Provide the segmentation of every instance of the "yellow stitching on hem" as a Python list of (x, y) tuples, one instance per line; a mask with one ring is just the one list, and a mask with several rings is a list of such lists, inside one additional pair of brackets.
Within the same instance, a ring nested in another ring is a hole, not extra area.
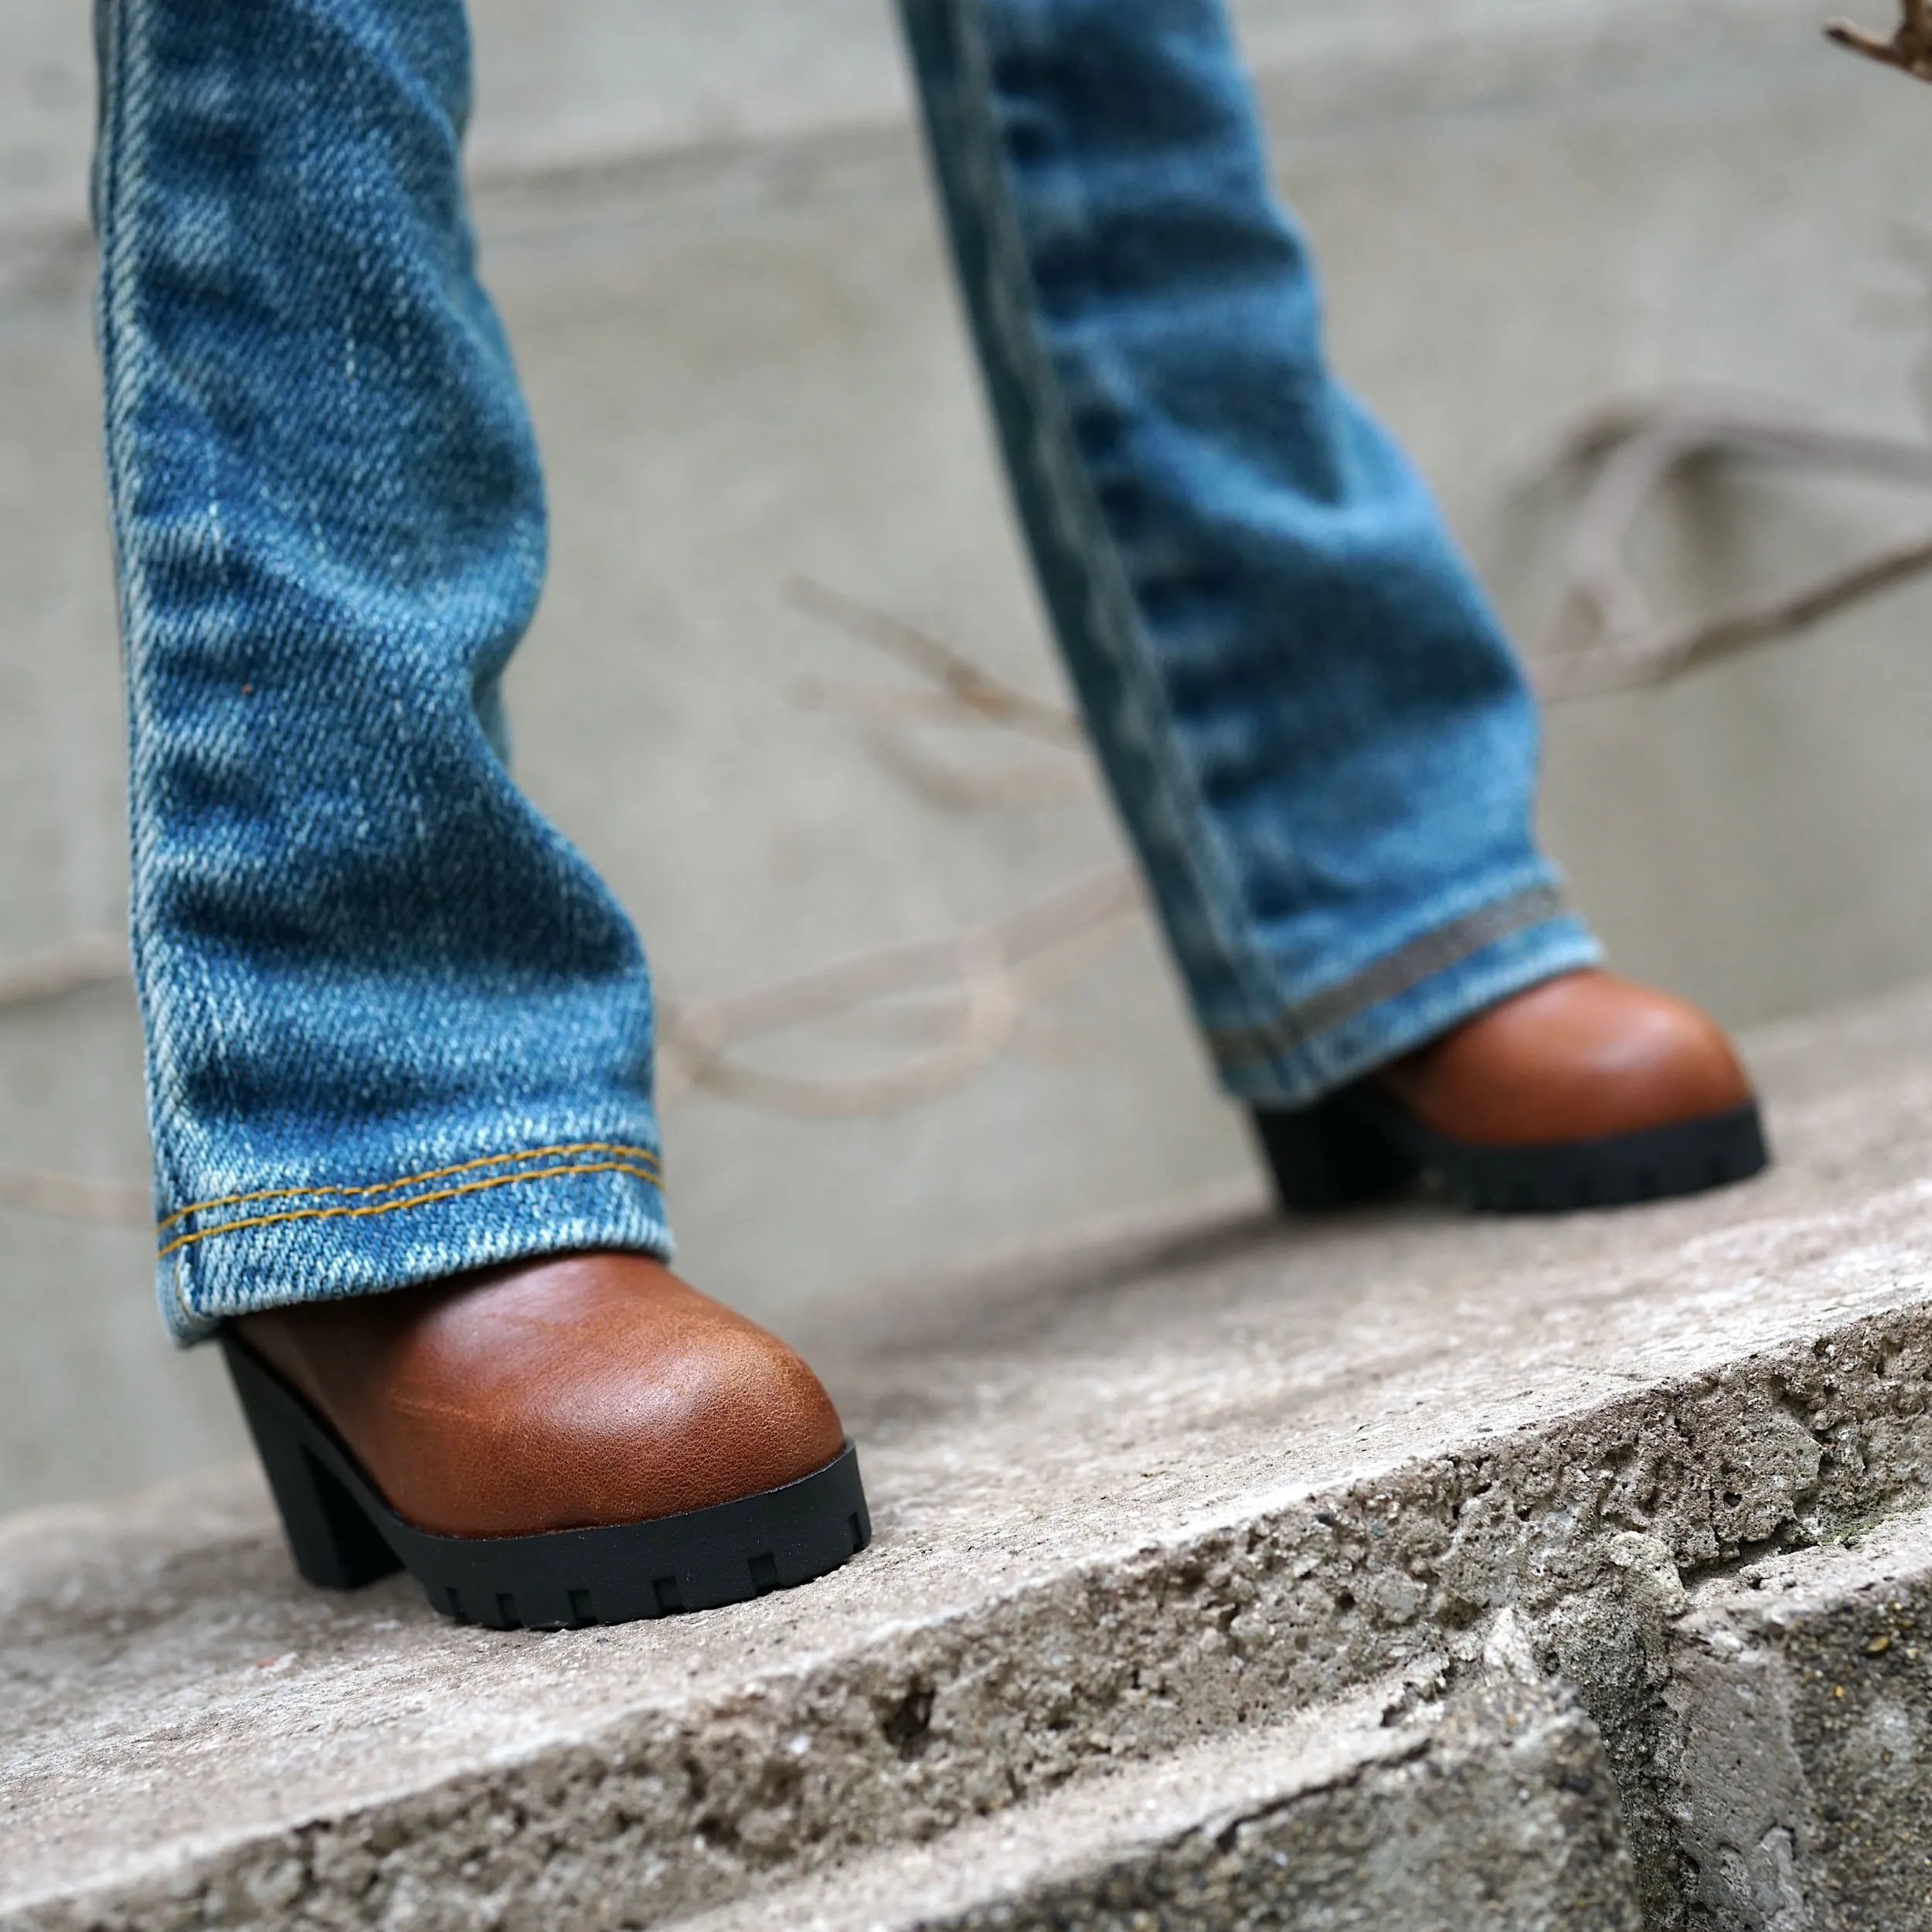
[(614, 1172), (631, 1174), (658, 1186), (658, 1175), (632, 1162), (611, 1162), (569, 1165), (475, 1181), (399, 1201), (359, 1206), (292, 1209), (235, 1221), (183, 1236), (160, 1250), (157, 1259), (164, 1259), (181, 1250), (218, 1235), (301, 1219), (362, 1218), (413, 1208), (504, 1185), (566, 1175)]
[(633, 1155), (655, 1165), (659, 1158), (649, 1148), (627, 1144), (588, 1142), (552, 1145), (486, 1157), (380, 1183), (365, 1185), (326, 1185), (264, 1190), (215, 1198), (186, 1206), (156, 1223), (158, 1236), (190, 1216), (214, 1208), (264, 1200), (327, 1194), (359, 1196), (383, 1192), (481, 1168), (520, 1161), (591, 1152)]

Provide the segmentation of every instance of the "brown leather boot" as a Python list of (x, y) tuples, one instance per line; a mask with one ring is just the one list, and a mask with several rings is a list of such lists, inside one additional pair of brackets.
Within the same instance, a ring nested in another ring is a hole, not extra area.
[(503, 1628), (614, 1622), (734, 1601), (822, 1574), (865, 1546), (870, 1529), (855, 1460), (829, 1398), (803, 1362), (774, 1338), (638, 1254), (599, 1253), (520, 1264), (389, 1293), (280, 1308), (238, 1318), (223, 1332), (228, 1361), (301, 1571), (314, 1583), (349, 1588), (406, 1566), (444, 1614)]
[(1707, 1016), (1682, 1002), (1597, 970), (1565, 974), (1515, 995), (1309, 1109), (1256, 1109), (1255, 1121), (1284, 1206), (1298, 1210), (1331, 1207), (1391, 1192), (1427, 1174), (1462, 1206), (1478, 1210), (1553, 1212), (1685, 1194), (1742, 1179), (1761, 1170), (1768, 1158), (1751, 1085), (1726, 1036)]

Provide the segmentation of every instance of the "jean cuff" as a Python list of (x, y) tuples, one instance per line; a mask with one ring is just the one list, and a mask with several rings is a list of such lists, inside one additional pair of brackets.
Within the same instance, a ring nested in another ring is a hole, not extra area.
[(1264, 1026), (1215, 1029), (1209, 1036), (1223, 1085), (1233, 1097), (1255, 1104), (1287, 1107), (1305, 1106), (1442, 1034), (1483, 1010), (1548, 979), (1601, 963), (1603, 947), (1580, 920), (1564, 907), (1556, 887), (1547, 884), (1510, 893), (1427, 930), (1421, 937)]
[(659, 1158), (654, 1148), (618, 1141), (577, 1139), (417, 1166), (393, 1178), (335, 1185), (241, 1189), (172, 1211), (158, 1223), (157, 1291), (163, 1315), (173, 1336), (184, 1344), (206, 1338), (230, 1317), (278, 1306), (376, 1293), (505, 1262), (601, 1248), (639, 1251), (668, 1260), (673, 1246), (662, 1200)]

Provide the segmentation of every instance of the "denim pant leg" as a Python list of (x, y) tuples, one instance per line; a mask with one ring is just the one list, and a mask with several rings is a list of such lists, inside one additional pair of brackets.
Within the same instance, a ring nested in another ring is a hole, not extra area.
[(108, 466), (131, 707), (134, 946), (147, 1036), (162, 1308), (184, 1340), (240, 1311), (388, 1288), (502, 1260), (602, 1245), (668, 1253), (651, 1099), (652, 1008), (644, 958), (630, 923), (588, 865), (518, 792), (505, 765), (498, 684), (539, 593), (546, 536), (538, 461), (502, 331), (476, 280), (458, 158), (471, 83), (461, 0), (100, 0), (102, 127), (96, 175)]
[(1599, 957), (1533, 839), (1537, 719), (1518, 665), (1414, 471), (1325, 367), (1315, 279), (1303, 239), (1271, 195), (1253, 106), (1218, 0), (901, 0), (949, 230), (1016, 500), (1045, 597), (1114, 797), (1144, 863), (1199, 1021), (1229, 1090), (1264, 1104), (1304, 1104), (1514, 992)]

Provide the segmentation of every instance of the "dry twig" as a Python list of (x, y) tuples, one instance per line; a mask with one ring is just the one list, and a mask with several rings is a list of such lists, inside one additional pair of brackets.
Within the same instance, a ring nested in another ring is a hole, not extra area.
[(1932, 536), (1920, 534), (1811, 580), (1795, 590), (1675, 632), (1662, 631), (1621, 649), (1543, 659), (1534, 667), (1538, 692), (1548, 701), (1559, 701), (1662, 682), (1709, 662), (1755, 645), (1793, 638), (1859, 601), (1932, 570)]
[(1883, 39), (1866, 32), (1847, 21), (1833, 21), (1825, 28), (1825, 34), (1834, 42), (1872, 60), (1896, 67), (1923, 80), (1932, 81), (1932, 5), (1928, 0), (1901, 0), (1900, 24), (1889, 39)]
[[(667, 1099), (691, 1085), (780, 1113), (826, 1118), (896, 1111), (956, 1088), (981, 1071), (1010, 1039), (1017, 1024), (1115, 944), (1145, 901), (1137, 873), (1125, 866), (1097, 871), (993, 922), (944, 937), (877, 950), (837, 965), (746, 994), (686, 1006), (668, 1002), (663, 1012), (662, 1083)], [(803, 1080), (763, 1072), (731, 1057), (731, 1047), (913, 995), (937, 996), (951, 1010), (936, 1049), (882, 1075), (836, 1080)]]
[(873, 756), (913, 792), (944, 809), (959, 811), (1034, 810), (1090, 800), (1096, 795), (1096, 777), (1087, 757), (1069, 756), (1074, 747), (1058, 747), (1056, 754), (987, 770), (934, 755), (906, 727), (923, 724), (984, 724), (995, 721), (964, 706), (947, 691), (891, 690), (809, 679), (796, 686), (796, 696), (804, 706), (842, 714), (865, 723), (864, 740)]
[[(1091, 875), (996, 921), (943, 938), (886, 948), (738, 997), (662, 1008), (659, 1085), (666, 1099), (693, 1086), (764, 1111), (817, 1119), (886, 1114), (921, 1104), (968, 1083), (1007, 1048), (1020, 1023), (1118, 941), (1125, 920), (1144, 903), (1137, 874), (1122, 866)], [(1018, 691), (947, 644), (900, 619), (807, 577), (784, 585), (787, 601), (914, 670), (935, 689), (883, 690), (815, 679), (799, 687), (804, 702), (863, 720), (870, 748), (910, 790), (950, 809), (1026, 809), (1093, 795), (1094, 786), (1080, 721), (1070, 710)], [(754, 1067), (731, 1052), (748, 1041), (862, 1012), (933, 1043), (927, 1050), (879, 1074), (807, 1080)], [(933, 757), (906, 728), (930, 724), (996, 727), (1049, 744), (1062, 757), (987, 771)]]
[(85, 936), (0, 965), (0, 1009), (49, 1000), (87, 987), (127, 978), (130, 970), (127, 939), (119, 934), (100, 933)]
[(148, 1195), (144, 1189), (66, 1174), (0, 1165), (0, 1205), (46, 1216), (92, 1224), (151, 1227), (153, 1217)]
[(1039, 757), (984, 770), (934, 756), (917, 741), (903, 733), (876, 728), (866, 734), (866, 741), (874, 757), (910, 791), (942, 809), (961, 812), (1036, 811), (1091, 801), (1098, 795), (1095, 774), (1090, 762), (1069, 756)]
[[(784, 593), (793, 606), (885, 652), (939, 685), (951, 701), (950, 706), (930, 708), (930, 694), (920, 694), (913, 701), (925, 721), (996, 724), (1058, 746), (1080, 747), (1086, 742), (1080, 720), (1069, 709), (1021, 692), (930, 634), (808, 577), (788, 579)], [(817, 687), (821, 699), (837, 687)]]
[(1713, 456), (1773, 463), (1898, 482), (1932, 486), (1932, 443), (1845, 427), (1762, 398), (1719, 390), (1695, 389), (1594, 409), (1543, 452), (1536, 467), (1519, 466), (1506, 487), (1513, 493), (1550, 471), (1580, 468), (1590, 473), (1569, 544), (1564, 582), (1553, 618), (1530, 654), (1536, 682), (1546, 696), (1555, 700), (1660, 682), (1749, 646), (1794, 635), (1855, 602), (1932, 568), (1932, 555), (1919, 537), (1823, 573), (1792, 591), (1692, 626), (1658, 624), (1630, 555), (1638, 524), (1658, 492), (1684, 464)]

